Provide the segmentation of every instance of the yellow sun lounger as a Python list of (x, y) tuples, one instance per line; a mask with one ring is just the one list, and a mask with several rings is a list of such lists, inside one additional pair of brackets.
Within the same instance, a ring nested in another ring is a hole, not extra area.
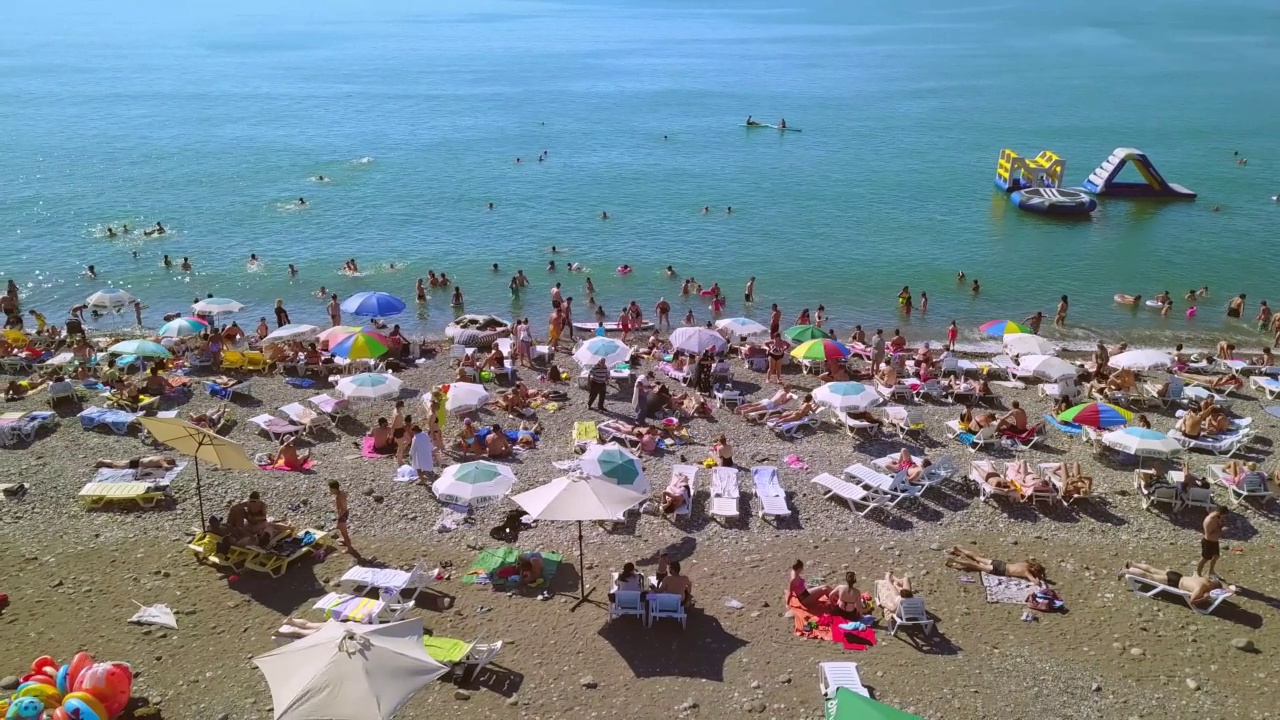
[(588, 445), (600, 442), (600, 437), (597, 425), (594, 421), (576, 421), (574, 424), (572, 442), (572, 448), (575, 452), (579, 453), (583, 452)]
[(152, 489), (153, 486), (145, 482), (107, 483), (91, 482), (84, 486), (78, 495), (82, 503), (88, 508), (101, 508), (111, 503), (125, 503), (132, 502), (143, 508), (154, 507), (156, 503), (165, 498), (165, 492)]
[(330, 537), (328, 533), (314, 529), (306, 529), (295, 532), (294, 537), (301, 537), (309, 532), (314, 538), (311, 544), (299, 547), (288, 555), (283, 555), (255, 547), (249, 547), (243, 548), (251, 554), (244, 562), (244, 568), (266, 573), (273, 578), (277, 578), (284, 574), (292, 562), (311, 553), (318, 548), (327, 547), (330, 543)]

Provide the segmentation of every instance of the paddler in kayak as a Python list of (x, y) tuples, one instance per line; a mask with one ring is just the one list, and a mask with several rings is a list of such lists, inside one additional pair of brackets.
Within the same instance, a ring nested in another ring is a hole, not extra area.
[(784, 118), (779, 120), (778, 127), (779, 129), (784, 130), (788, 127)]
[(753, 120), (753, 116), (749, 115), (745, 123), (748, 126), (758, 126), (762, 124)]

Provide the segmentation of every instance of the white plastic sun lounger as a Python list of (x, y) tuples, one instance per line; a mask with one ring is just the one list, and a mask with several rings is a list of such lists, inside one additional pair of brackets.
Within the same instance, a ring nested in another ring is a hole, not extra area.
[(1261, 471), (1251, 471), (1246, 473), (1238, 484), (1231, 482), (1231, 478), (1223, 465), (1210, 464), (1207, 469), (1216, 483), (1227, 489), (1233, 504), (1237, 504), (1251, 497), (1259, 498), (1264, 501), (1274, 496), (1266, 473)]
[(1243, 431), (1230, 435), (1204, 436), (1195, 439), (1187, 437), (1177, 430), (1168, 432), (1168, 437), (1175, 439), (1185, 450), (1202, 450), (1221, 457), (1229, 457), (1248, 444), (1251, 434), (1247, 431)]
[(995, 468), (994, 463), (988, 460), (976, 460), (971, 462), (969, 477), (979, 489), (980, 501), (984, 502), (992, 498), (1000, 497), (1012, 500), (1021, 501), (1021, 495), (1015, 488), (999, 488), (987, 481), (987, 475), (991, 473), (999, 473)]
[(1260, 389), (1265, 393), (1267, 398), (1273, 400), (1280, 396), (1280, 381), (1274, 378), (1263, 376), (1253, 376), (1250, 381), (1252, 385)]
[(934, 621), (929, 617), (922, 597), (914, 596), (909, 598), (900, 598), (897, 609), (888, 619), (887, 628), (891, 636), (895, 635), (898, 629), (904, 627), (918, 626), (923, 628), (926, 634), (932, 634), (934, 627)]
[(708, 514), (713, 517), (724, 518), (735, 518), (739, 516), (739, 501), (738, 472), (737, 468), (721, 467), (714, 467), (712, 471), (712, 476), (710, 488), (710, 497)]
[(1215, 590), (1210, 593), (1211, 603), (1205, 607), (1201, 607), (1191, 604), (1191, 594), (1179, 588), (1160, 583), (1144, 578), (1126, 575), (1129, 587), (1136, 594), (1151, 598), (1161, 593), (1167, 593), (1181, 597), (1193, 611), (1202, 615), (1210, 615), (1222, 601), (1235, 593), (1223, 590)]
[(816, 414), (810, 414), (800, 419), (787, 422), (781, 422), (776, 418), (766, 421), (766, 425), (781, 437), (794, 439), (798, 437), (801, 430), (807, 427), (815, 430), (819, 427), (820, 421)]
[(880, 493), (891, 508), (908, 499), (917, 499), (926, 489), (924, 485), (912, 485), (906, 481), (906, 472), (902, 471), (893, 476), (886, 475), (864, 465), (856, 464), (845, 468), (844, 473), (864, 488), (874, 493)]
[(699, 466), (683, 464), (679, 464), (672, 467), (672, 479), (674, 480), (677, 475), (683, 475), (687, 477), (689, 481), (689, 492), (685, 502), (674, 513), (675, 516), (690, 516), (692, 509), (692, 500), (697, 491), (697, 474)]
[(785, 492), (780, 484), (777, 468), (772, 466), (754, 466), (751, 471), (754, 485), (754, 491), (761, 504), (759, 515), (762, 519), (766, 517), (786, 517), (792, 515), (787, 505)]
[(887, 425), (895, 430), (900, 438), (905, 440), (908, 435), (915, 433), (923, 436), (926, 430), (925, 419), (922, 411), (916, 408), (909, 408), (901, 406), (889, 406), (884, 409)]
[(796, 399), (796, 395), (793, 393), (788, 395), (786, 399), (779, 403), (773, 403), (771, 398), (763, 401), (765, 409), (743, 414), (745, 419), (757, 421), (766, 422), (771, 418), (785, 411)]
[(297, 425), (269, 414), (263, 414), (248, 420), (259, 427), (261, 431), (267, 434), (271, 440), (278, 443), (285, 437), (303, 432), (305, 428), (301, 425)]
[[(876, 508), (882, 508), (886, 503), (885, 497), (879, 493), (873, 493), (858, 485), (838, 478), (828, 473), (823, 473), (811, 479), (811, 482), (829, 490), (823, 498), (836, 497), (843, 501), (851, 510), (864, 517), (872, 510)], [(860, 510), (856, 505), (864, 506)]]
[(347, 592), (354, 594), (361, 594), (371, 588), (377, 588), (383, 592), (395, 592), (406, 602), (412, 603), (420, 592), (429, 585), (433, 577), (423, 564), (419, 563), (412, 570), (408, 571), (392, 568), (379, 568), (354, 565), (338, 581), (341, 588)]
[(819, 664), (820, 690), (824, 698), (831, 699), (838, 688), (845, 688), (863, 696), (870, 697), (869, 692), (861, 682), (856, 662), (825, 662)]
[(305, 427), (305, 432), (309, 434), (316, 429), (329, 426), (333, 423), (328, 416), (307, 408), (299, 403), (292, 403), (281, 407), (280, 411), (286, 415), (293, 421)]
[(413, 602), (402, 602), (394, 601), (394, 595), (387, 593), (383, 598), (376, 600), (357, 595), (335, 592), (330, 592), (315, 603), (312, 609), (324, 611), (327, 618), (345, 622), (377, 624), (401, 619), (414, 608)]
[(878, 423), (855, 419), (845, 412), (838, 410), (831, 410), (831, 412), (836, 418), (847, 434), (852, 437), (857, 431), (866, 431), (868, 438), (873, 436), (880, 426)]

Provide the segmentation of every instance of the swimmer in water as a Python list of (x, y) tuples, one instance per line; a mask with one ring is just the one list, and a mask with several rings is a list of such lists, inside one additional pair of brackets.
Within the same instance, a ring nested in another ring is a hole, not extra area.
[(167, 268), (171, 268), (173, 264), (169, 256), (165, 254), (162, 261), (163, 267)]
[(603, 220), (607, 220), (610, 218), (609, 217), (606, 211), (602, 211), (600, 215), (600, 219)]
[(156, 235), (164, 235), (167, 231), (159, 221), (157, 221), (155, 228), (152, 232)]
[(626, 274), (631, 272), (632, 268), (627, 264), (623, 264), (618, 270), (620, 274)]
[(446, 287), (451, 284), (451, 282), (443, 271), (440, 275), (439, 283), (442, 287)]
[(492, 264), (492, 271), (496, 273), (500, 271), (499, 264), (495, 262), (495, 263)]
[(957, 282), (964, 282), (966, 278), (964, 271), (959, 271), (957, 275)]
[(495, 206), (493, 202), (488, 202), (487, 206), (489, 210), (494, 210)]
[(452, 297), (451, 304), (456, 307), (460, 307), (464, 305), (463, 295), (460, 286), (455, 288)]
[(255, 267), (261, 264), (255, 253), (251, 253), (251, 254), (247, 263), (250, 267)]
[(668, 265), (665, 270), (666, 275), (669, 277), (674, 277), (676, 274), (676, 272), (673, 267), (674, 266)]
[(192, 266), (187, 257), (184, 257), (180, 267), (184, 271), (191, 271)]
[(550, 252), (554, 254), (558, 252), (560, 252), (559, 251), (557, 247), (558, 246), (552, 245), (550, 249)]
[(138, 251), (136, 249), (132, 251), (132, 256), (134, 259), (138, 259), (139, 255)]
[(980, 286), (979, 282), (976, 278), (972, 283), (971, 292), (976, 295), (980, 292)]
[(708, 215), (710, 211), (710, 210), (709, 206), (704, 206), (704, 207), (701, 212), (702, 215)]
[(547, 267), (547, 271), (555, 271), (556, 269), (556, 264), (554, 260), (548, 263)]
[(516, 165), (517, 164), (521, 164), (522, 162), (521, 158), (519, 157), (518, 156), (515, 160)]
[(130, 234), (130, 231), (131, 232), (126, 222), (126, 224), (122, 225), (121, 233), (124, 234)]
[(116, 237), (116, 233), (112, 226), (108, 226), (106, 229), (106, 236), (112, 238)]
[(317, 175), (314, 179), (318, 182), (327, 182), (328, 180), (325, 176), (321, 175)]
[(304, 198), (303, 197), (299, 197), (296, 204), (300, 207), (304, 206), (307, 204)]
[(288, 264), (288, 273), (291, 277), (297, 275), (298, 271), (293, 264)]
[(1209, 286), (1203, 286), (1197, 293), (1197, 297), (1207, 297), (1209, 294)]
[(585, 268), (581, 263), (572, 262), (567, 265), (567, 269), (570, 271), (581, 271)]
[(96, 278), (96, 270), (94, 265), (91, 264), (86, 266), (85, 274), (90, 278)]
[(785, 118), (781, 118), (779, 121), (778, 125), (779, 129), (786, 129), (787, 125), (786, 124)]
[(589, 294), (594, 294), (595, 290), (594, 284), (589, 276), (585, 280), (585, 288)]
[(396, 270), (397, 268), (396, 263), (393, 261), (388, 263), (388, 270)]
[(539, 155), (538, 158), (538, 162), (543, 162), (545, 159), (545, 157), (541, 155)]
[[(749, 115), (745, 123), (748, 126), (757, 126), (761, 124), (757, 121), (753, 121), (753, 116)], [(666, 137), (664, 135), (664, 140)]]
[(726, 214), (732, 214), (733, 210), (731, 206), (728, 206), (726, 209)]
[(320, 286), (319, 290), (314, 294), (318, 297), (322, 298), (326, 298), (329, 294), (325, 286)]

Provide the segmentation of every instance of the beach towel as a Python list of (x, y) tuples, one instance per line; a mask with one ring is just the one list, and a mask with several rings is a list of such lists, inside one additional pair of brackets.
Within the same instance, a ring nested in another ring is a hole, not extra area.
[(423, 637), (424, 649), (431, 658), (447, 666), (452, 666), (462, 661), (470, 651), (472, 644), (458, 639), (427, 635)]
[[(793, 618), (795, 635), (806, 638), (825, 640), (839, 644), (846, 649), (860, 651), (875, 643), (874, 631), (869, 628), (859, 631), (844, 631), (837, 626), (849, 620), (844, 615), (828, 613), (816, 614), (807, 608), (795, 597), (791, 597), (787, 604)], [(819, 605), (819, 610), (828, 606), (824, 599)]]
[(392, 457), (394, 453), (381, 454), (373, 450), (374, 439), (370, 436), (363, 436), (361, 444), (361, 455), (366, 458), (378, 459)]
[(419, 478), (417, 471), (411, 465), (401, 465), (397, 470), (395, 474), (392, 478), (393, 482), (403, 483), (416, 482)]
[[(495, 588), (502, 589), (504, 584), (496, 580), (499, 572), (504, 568), (513, 568), (517, 566), (520, 556), (532, 551), (524, 551), (509, 547), (489, 548), (482, 551), (475, 561), (463, 575), (462, 582), (466, 584), (476, 584), (478, 578), (482, 576), (488, 578)], [(555, 574), (562, 559), (561, 553), (538, 551), (543, 561), (542, 581), (549, 584)], [(518, 577), (511, 579), (514, 586), (518, 581)]]
[(1028, 596), (1037, 589), (1034, 584), (1024, 579), (990, 575), (986, 573), (980, 573), (982, 585), (985, 587), (987, 603), (1016, 604), (1021, 605), (1025, 603)]
[(809, 466), (797, 455), (792, 454), (787, 456), (782, 461), (790, 468), (798, 470), (807, 470)]
[(269, 471), (292, 472), (301, 472), (310, 470), (313, 465), (313, 461), (309, 458), (299, 466), (290, 466), (282, 459), (273, 464), (260, 464), (259, 467), (263, 470)]
[(442, 507), (441, 513), (434, 526), (434, 530), (439, 533), (445, 533), (456, 529), (465, 521), (468, 516), (469, 509), (465, 506), (447, 504)]
[(315, 386), (315, 381), (309, 378), (293, 377), (285, 377), (284, 382), (289, 385), (296, 388), (311, 388)]
[(166, 471), (159, 468), (121, 469), (101, 468), (97, 469), (93, 482), (100, 483), (146, 482), (150, 488), (168, 489), (173, 481), (188, 464), (184, 462), (176, 464), (173, 468)]
[(864, 651), (876, 644), (876, 638), (875, 631), (869, 627), (859, 630), (848, 630), (841, 628), (838, 622), (831, 627), (832, 641), (841, 645), (844, 649), (854, 651)]
[(206, 389), (210, 395), (224, 401), (230, 401), (234, 393), (234, 387), (224, 387), (212, 382), (206, 382)]
[(135, 601), (140, 609), (127, 622), (148, 625), (156, 625), (176, 630), (178, 629), (174, 612), (165, 604), (158, 604), (150, 606), (145, 606)]
[(82, 427), (87, 430), (91, 430), (100, 425), (106, 424), (115, 434), (123, 435), (128, 432), (130, 424), (137, 418), (137, 414), (103, 408), (96, 406), (90, 406), (78, 414)]

